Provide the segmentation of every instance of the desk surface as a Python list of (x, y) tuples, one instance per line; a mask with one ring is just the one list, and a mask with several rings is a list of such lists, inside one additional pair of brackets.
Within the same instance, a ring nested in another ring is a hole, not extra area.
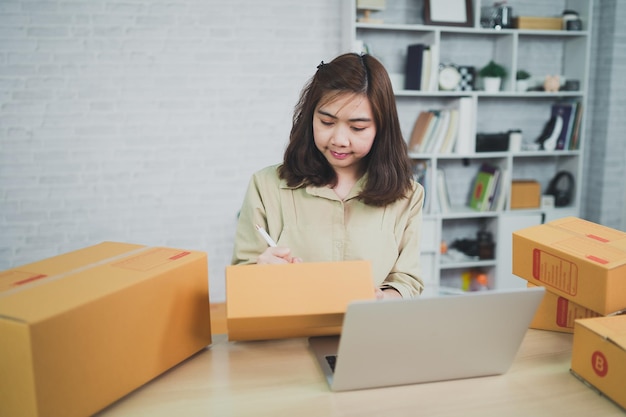
[(618, 407), (586, 386), (569, 373), (572, 339), (572, 335), (529, 329), (514, 363), (508, 373), (498, 376), (337, 393), (331, 392), (304, 338), (256, 342), (228, 342), (225, 335), (216, 335), (211, 346), (101, 412), (97, 417), (148, 416), (152, 417), (239, 416), (382, 416), (414, 416), (418, 415), (439, 416), (625, 416)]

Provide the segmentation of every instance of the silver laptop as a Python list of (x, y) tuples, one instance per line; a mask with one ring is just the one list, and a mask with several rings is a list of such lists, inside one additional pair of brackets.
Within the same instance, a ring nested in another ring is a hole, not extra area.
[(544, 287), (508, 290), (494, 290), (456, 295), (437, 295), (408, 300), (370, 301), (359, 301), (349, 304), (344, 318), (341, 336), (319, 336), (309, 338), (309, 346), (314, 353), (333, 391), (341, 391), (419, 383), (502, 374), (510, 368), (536, 310), (544, 294)]

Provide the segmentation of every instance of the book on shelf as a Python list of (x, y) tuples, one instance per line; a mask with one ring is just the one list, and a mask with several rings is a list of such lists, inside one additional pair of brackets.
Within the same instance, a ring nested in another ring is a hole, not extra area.
[(578, 140), (580, 132), (580, 127), (582, 115), (582, 103), (577, 100), (572, 101), (566, 100), (552, 103), (550, 117), (537, 141), (541, 144), (543, 149), (548, 150), (573, 150), (578, 149), (579, 145)]
[(447, 108), (424, 110), (419, 113), (414, 124), (409, 141), (409, 151), (414, 152), (447, 154), (454, 153), (474, 153), (475, 139), (472, 139), (473, 125), (473, 103), (471, 98), (465, 97), (458, 100), (459, 103)]
[(437, 174), (436, 178), (437, 184), (437, 198), (439, 206), (439, 211), (442, 213), (446, 213), (450, 212), (451, 208), (451, 204), (447, 187), (447, 183), (445, 177), (445, 172), (441, 169), (437, 169)]
[(422, 56), (421, 80), (420, 83), (420, 90), (425, 91), (430, 91), (430, 83), (432, 60), (432, 56), (430, 47), (426, 47), (423, 51)]
[(493, 203), (491, 210), (496, 211), (500, 211), (504, 210), (505, 205), (508, 191), (510, 188), (509, 180), (508, 176), (509, 172), (507, 169), (500, 169), (500, 175), (497, 182), (496, 187)]
[(446, 148), (445, 153), (449, 153), (454, 145), (456, 137), (458, 122), (458, 111), (455, 109), (442, 109), (440, 110), (430, 110), (420, 112), (414, 125), (409, 143), (409, 149), (411, 152), (434, 153), (443, 153)]
[(569, 150), (575, 150), (579, 149), (579, 140), (581, 125), (583, 106), (583, 102), (577, 102), (576, 111), (572, 132), (569, 144)]
[(469, 203), (470, 207), (478, 211), (487, 211), (491, 209), (491, 203), (493, 200), (493, 194), (496, 187), (496, 183), (499, 177), (499, 168), (484, 162), (477, 173), (473, 184)]
[(409, 151), (414, 152), (420, 152), (422, 144), (427, 133), (432, 119), (436, 116), (432, 111), (421, 111), (418, 116), (414, 125), (411, 135), (409, 143)]
[(447, 154), (452, 153), (456, 141), (458, 136), (459, 120), (459, 110), (455, 108), (447, 110), (449, 114), (448, 123), (446, 134), (441, 145), (437, 151), (442, 154)]
[(425, 194), (423, 206), (423, 211), (428, 214), (431, 210), (432, 191), (429, 182), (429, 176), (428, 161), (413, 161), (413, 177), (415, 181), (422, 185), (424, 189)]
[(569, 135), (571, 132), (571, 122), (573, 122), (573, 103), (567, 102), (559, 102), (552, 105), (551, 113), (552, 117), (560, 117), (562, 120), (561, 129), (556, 138), (556, 142), (555, 149), (560, 150), (566, 149), (566, 144), (568, 141)]
[(491, 181), (490, 187), (487, 194), (487, 200), (483, 207), (483, 211), (490, 211), (495, 210), (497, 203), (497, 194), (500, 187), (500, 183), (501, 171), (498, 167), (494, 167), (493, 178)]
[[(422, 74), (425, 63), (424, 64), (425, 51), (430, 48), (427, 44), (419, 43), (417, 44), (412, 44), (407, 47), (407, 53), (405, 69), (405, 90), (419, 90), (423, 89), (422, 84)], [(430, 58), (428, 64), (430, 70)]]
[(429, 46), (430, 54), (430, 71), (429, 82), (428, 86), (423, 90), (430, 91), (438, 91), (438, 75), (439, 69), (438, 65), (439, 59), (439, 50), (437, 44), (433, 44)]
[(461, 97), (458, 101), (458, 132), (454, 147), (454, 152), (458, 154), (467, 154), (475, 152), (474, 116), (474, 105), (472, 97)]
[(433, 115), (426, 131), (420, 148), (420, 152), (424, 153), (428, 153), (432, 149), (437, 132), (441, 123), (441, 110), (429, 110)]
[(435, 130), (432, 134), (427, 143), (427, 146), (425, 150), (426, 153), (437, 153), (441, 147), (444, 140), (446, 136), (448, 130), (450, 115), (450, 111), (447, 109), (439, 110), (438, 118), (438, 122)]

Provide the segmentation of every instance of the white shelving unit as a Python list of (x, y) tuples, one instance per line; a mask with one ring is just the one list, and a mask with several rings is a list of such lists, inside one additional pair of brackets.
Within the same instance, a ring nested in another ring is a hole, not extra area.
[[(460, 287), (462, 273), (472, 270), (487, 274), (489, 288), (525, 287), (525, 281), (512, 275), (511, 234), (515, 230), (561, 217), (579, 215), (584, 148), (589, 139), (584, 136), (586, 102), (587, 98), (593, 0), (567, 0), (546, 2), (534, 0), (507, 1), (515, 16), (560, 16), (565, 9), (577, 11), (583, 23), (582, 31), (481, 28), (480, 22), (481, 6), (491, 6), (493, 1), (472, 1), (473, 23), (470, 27), (439, 26), (425, 25), (423, 18), (424, 0), (387, 0), (385, 10), (374, 12), (373, 17), (383, 19), (383, 23), (357, 23), (356, 0), (343, 0), (344, 49), (354, 51), (361, 42), (385, 65), (393, 81), (403, 135), (408, 141), (419, 111), (454, 107), (461, 97), (471, 100), (474, 115), (472, 124), (466, 127), (471, 138), (475, 138), (476, 133), (497, 133), (521, 129), (524, 144), (533, 143), (541, 133), (550, 116), (551, 106), (557, 101), (571, 99), (579, 101), (584, 108), (578, 149), (549, 151), (529, 150), (493, 152), (475, 152), (473, 143), (465, 144), (469, 151), (460, 153), (438, 154), (411, 153), (412, 159), (426, 163), (431, 205), (425, 211), (424, 219), (422, 253), (423, 276), (427, 284)], [(509, 196), (512, 179), (531, 179), (540, 183), (542, 195), (557, 172), (566, 170), (573, 174), (575, 181), (574, 197), (568, 206), (555, 208), (511, 209), (509, 198), (501, 210), (480, 212), (469, 209), (468, 202), (475, 175), (484, 161), (507, 170), (508, 176), (505, 186)], [(470, 91), (404, 90), (402, 83), (397, 81), (405, 73), (406, 53), (409, 44), (422, 43), (432, 46), (432, 58), (436, 64), (449, 64), (475, 67), (477, 71), (492, 59), (506, 67), (508, 73), (499, 92), (490, 93), (477, 89)], [(475, 239), (479, 229), (491, 232), (495, 242), (495, 258), (490, 260), (466, 259), (452, 261), (441, 253), (441, 242), (449, 245), (458, 240)], [(554, 92), (536, 91), (517, 92), (515, 86), (515, 75), (518, 69), (525, 69), (537, 78), (549, 75), (559, 75), (567, 80), (579, 80), (579, 90)], [(444, 170), (453, 210), (442, 212), (434, 202), (437, 168)]]

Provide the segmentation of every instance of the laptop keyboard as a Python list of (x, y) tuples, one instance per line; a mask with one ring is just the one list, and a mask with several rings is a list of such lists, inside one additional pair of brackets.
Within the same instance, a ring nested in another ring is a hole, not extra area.
[(335, 355), (328, 355), (324, 357), (328, 363), (330, 367), (333, 372), (335, 371), (336, 362), (337, 360), (337, 356)]

